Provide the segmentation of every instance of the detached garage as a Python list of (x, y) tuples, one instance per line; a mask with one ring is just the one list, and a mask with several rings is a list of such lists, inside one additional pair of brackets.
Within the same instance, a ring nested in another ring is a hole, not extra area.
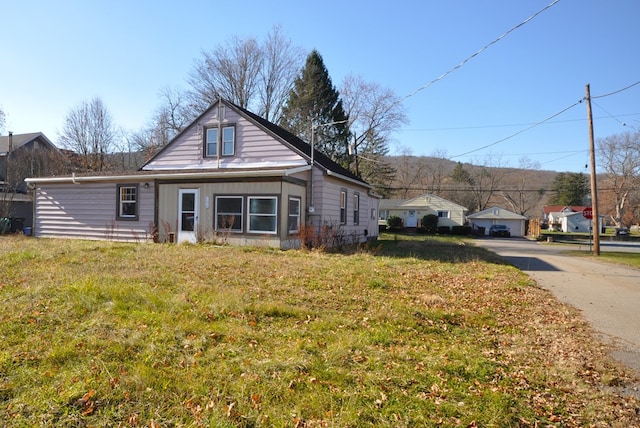
[(503, 224), (509, 227), (511, 231), (511, 236), (520, 237), (525, 236), (526, 232), (526, 217), (521, 215), (499, 207), (492, 207), (467, 216), (469, 223), (475, 228), (485, 228), (485, 234), (487, 234), (491, 225), (496, 224)]

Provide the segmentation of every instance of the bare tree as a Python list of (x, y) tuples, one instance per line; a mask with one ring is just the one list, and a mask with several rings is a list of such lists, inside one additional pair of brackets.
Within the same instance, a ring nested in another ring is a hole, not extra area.
[(202, 51), (203, 58), (197, 60), (195, 68), (190, 75), (189, 82), (194, 91), (196, 100), (202, 102), (202, 111), (221, 97), (227, 99), (243, 108), (248, 108), (250, 101), (255, 98), (259, 82), (260, 71), (263, 63), (263, 56), (258, 42), (254, 38), (242, 39), (234, 35), (225, 45), (221, 45), (210, 51)]
[(198, 112), (197, 108), (189, 102), (189, 96), (187, 92), (175, 88), (167, 87), (160, 92), (162, 102), (156, 110), (153, 117), (147, 126), (126, 136), (127, 139), (131, 146), (144, 153), (144, 157), (148, 159), (156, 153), (170, 141), (195, 119)]
[(6, 116), (4, 111), (1, 107), (0, 109), (0, 132), (1, 134), (4, 130), (6, 121)]
[(105, 169), (105, 155), (111, 152), (115, 142), (116, 132), (111, 116), (105, 105), (99, 97), (94, 97), (91, 101), (82, 103), (68, 112), (63, 129), (59, 137), (62, 144), (67, 148), (77, 153), (80, 157), (82, 168), (88, 171), (101, 171)]
[[(217, 46), (210, 50), (202, 50), (202, 57), (194, 61), (194, 66), (187, 79), (190, 89), (183, 91), (165, 89), (162, 93), (162, 100), (150, 126), (153, 130), (144, 130), (142, 141), (146, 141), (146, 145), (161, 147), (169, 141), (168, 135), (178, 133), (199, 114), (204, 111), (221, 98), (227, 99), (241, 107), (248, 109), (273, 122), (278, 121), (294, 81), (304, 62), (306, 54), (301, 48), (296, 47), (282, 33), (280, 27), (275, 26), (262, 44), (254, 38), (231, 37), (226, 43)], [(148, 138), (153, 138), (152, 144)]]
[(421, 184), (423, 191), (438, 195), (442, 194), (444, 181), (449, 173), (449, 165), (452, 163), (447, 158), (446, 150), (442, 149), (438, 149), (433, 152), (430, 157), (422, 159), (422, 165)]
[(383, 159), (388, 153), (393, 134), (403, 124), (407, 123), (407, 117), (399, 98), (389, 89), (382, 88), (379, 84), (364, 81), (362, 77), (354, 75), (349, 75), (343, 80), (340, 92), (345, 112), (349, 119), (353, 141), (351, 145), (352, 155), (352, 170), (375, 186), (382, 188), (387, 187), (392, 180), (395, 173), (394, 169)]
[(472, 180), (470, 185), (470, 189), (477, 211), (481, 211), (487, 208), (493, 196), (501, 186), (503, 181), (504, 171), (498, 161), (495, 162), (490, 159), (486, 161), (482, 164), (473, 168), (471, 175)]
[(192, 101), (202, 111), (222, 97), (242, 107), (256, 112), (268, 120), (277, 120), (304, 60), (304, 51), (292, 45), (291, 41), (283, 36), (280, 28), (275, 26), (262, 45), (254, 38), (244, 39), (234, 36), (223, 45), (218, 46), (210, 51), (203, 51), (201, 59), (197, 60), (188, 80), (192, 90)]
[(269, 121), (276, 122), (280, 119), (284, 105), (292, 88), (298, 72), (303, 66), (306, 53), (303, 49), (293, 46), (291, 40), (286, 38), (282, 35), (280, 27), (275, 26), (267, 37), (262, 49), (263, 59), (263, 66), (260, 72), (261, 89), (259, 93), (260, 102), (257, 113)]
[(599, 187), (605, 188), (613, 194), (614, 204), (612, 218), (618, 226), (622, 226), (625, 215), (625, 210), (629, 202), (637, 197), (637, 190), (640, 183), (640, 132), (613, 135), (598, 141), (598, 155), (600, 165), (604, 172), (603, 177), (604, 181)]
[(411, 149), (407, 147), (402, 147), (397, 165), (395, 177), (396, 191), (398, 197), (402, 199), (407, 199), (412, 193), (412, 191), (420, 181), (422, 172), (421, 167), (417, 165), (416, 158), (412, 153)]
[(538, 206), (544, 196), (544, 189), (533, 189), (531, 184), (536, 182), (535, 175), (540, 168), (540, 164), (525, 157), (520, 159), (519, 169), (510, 170), (505, 172), (503, 189), (501, 192), (503, 198), (510, 206), (512, 211), (522, 215), (526, 215), (531, 210)]

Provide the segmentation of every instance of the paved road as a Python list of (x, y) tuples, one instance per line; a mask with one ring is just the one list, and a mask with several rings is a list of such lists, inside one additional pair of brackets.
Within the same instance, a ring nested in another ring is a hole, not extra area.
[[(602, 261), (567, 255), (565, 251), (579, 249), (589, 251), (588, 243), (580, 245), (565, 245), (541, 243), (519, 238), (504, 239), (494, 238), (480, 238), (475, 241), (477, 245), (487, 248), (522, 270), (535, 280), (540, 287), (550, 290), (558, 299), (581, 310), (586, 320), (603, 335), (604, 339), (615, 345), (613, 356), (640, 374), (640, 270), (615, 265)], [(640, 244), (614, 242), (601, 242), (600, 252), (615, 251), (640, 252)]]

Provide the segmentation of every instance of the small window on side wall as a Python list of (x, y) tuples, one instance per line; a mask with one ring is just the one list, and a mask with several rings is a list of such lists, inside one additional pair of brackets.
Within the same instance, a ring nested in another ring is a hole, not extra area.
[(288, 230), (289, 234), (294, 234), (300, 232), (301, 206), (301, 198), (289, 198), (289, 205), (288, 226)]
[(354, 193), (353, 198), (353, 222), (354, 226), (359, 224), (359, 219), (360, 215), (359, 210), (359, 195), (358, 193)]
[(123, 184), (117, 186), (117, 211), (116, 216), (117, 220), (132, 221), (138, 220), (138, 184)]
[(346, 224), (347, 217), (346, 210), (346, 206), (347, 194), (346, 190), (341, 190), (340, 193), (340, 224)]

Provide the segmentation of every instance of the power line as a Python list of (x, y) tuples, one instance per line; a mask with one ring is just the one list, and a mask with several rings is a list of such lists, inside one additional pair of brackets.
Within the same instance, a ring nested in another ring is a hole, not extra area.
[(441, 75), (397, 101), (399, 103), (413, 96), (437, 82), (443, 79), (466, 64), (467, 63), (498, 42), (514, 31), (523, 26), (559, 2), (561, 0), (555, 0), (545, 7), (510, 29), (465, 59), (460, 63), (450, 69)]
[(517, 132), (499, 140), (481, 147), (468, 151), (464, 153), (453, 156), (449, 159), (452, 159), (464, 156), (487, 148), (496, 145), (512, 138), (525, 132), (546, 122), (580, 104), (583, 100), (581, 99), (573, 104), (548, 117), (525, 128)]
[[(453, 127), (431, 128), (408, 128), (399, 130), (399, 132), (425, 132), (444, 131), (467, 130), (480, 129), (499, 128), (503, 128), (521, 126), (527, 126), (535, 124), (535, 122), (523, 122), (521, 123), (500, 124), (488, 125), (477, 125)], [(580, 119), (571, 119), (551, 121), (544, 122), (548, 124), (554, 124), (576, 122), (585, 122), (587, 118), (582, 118)], [(628, 113), (617, 115), (617, 117), (639, 116), (640, 112), (638, 113)], [(602, 116), (594, 117), (594, 119), (602, 119), (607, 117), (611, 117), (611, 115), (607, 116)]]
[(605, 94), (597, 96), (590, 96), (591, 100), (595, 99), (602, 98), (614, 95), (627, 90), (635, 86), (640, 84), (640, 80), (636, 82), (623, 88), (610, 93)]
[[(628, 126), (625, 122), (623, 122), (616, 117), (614, 116), (610, 113), (604, 108), (594, 101), (592, 99), (592, 103), (605, 112), (608, 116), (608, 117), (613, 119), (618, 122), (621, 126), (626, 127)], [(629, 126), (631, 128), (635, 130), (635, 127), (631, 126)]]

